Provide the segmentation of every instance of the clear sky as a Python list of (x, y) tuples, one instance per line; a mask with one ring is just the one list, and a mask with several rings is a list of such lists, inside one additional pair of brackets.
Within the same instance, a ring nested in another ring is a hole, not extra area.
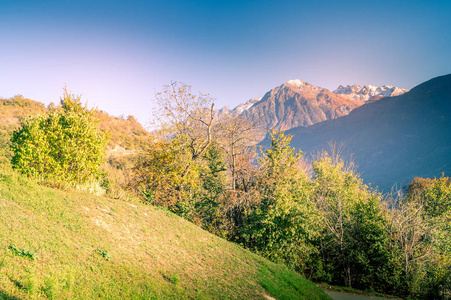
[(161, 1), (29, 0), (0, 0), (0, 97), (8, 98), (17, 94), (46, 103), (58, 103), (65, 83), (74, 94), (82, 94), (85, 102), (115, 115), (135, 115), (143, 124), (150, 119), (154, 94), (172, 81), (179, 81), (191, 85), (194, 91), (202, 91), (217, 99), (217, 107), (227, 106), (232, 107), (260, 95), (290, 79), (298, 79), (333, 90), (340, 84), (387, 84), (410, 88), (428, 79), (451, 72), (451, 1), (395, 1), (300, 1), (197, 1), (165, 0)]

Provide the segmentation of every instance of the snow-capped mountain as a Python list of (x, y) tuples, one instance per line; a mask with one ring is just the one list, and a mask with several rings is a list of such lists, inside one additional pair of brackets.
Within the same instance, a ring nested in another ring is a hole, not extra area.
[(332, 92), (336, 94), (345, 95), (354, 99), (366, 102), (367, 101), (374, 97), (391, 97), (401, 95), (409, 90), (389, 85), (386, 85), (378, 87), (371, 85), (366, 85), (362, 86), (355, 84), (351, 86), (351, 85), (344, 86), (340, 85), (337, 89)]
[(215, 111), (220, 118), (225, 115), (242, 116), (248, 118), (259, 124), (263, 129), (268, 130), (274, 128), (282, 130), (288, 130), (292, 128), (300, 126), (304, 127), (328, 120), (338, 118), (347, 115), (354, 109), (368, 102), (372, 102), (384, 97), (395, 96), (402, 94), (408, 91), (397, 87), (385, 85), (380, 87), (369, 85), (362, 86), (355, 84), (354, 85), (340, 86), (333, 92), (329, 90), (303, 81), (299, 79), (289, 80), (281, 85), (270, 90), (262, 97), (252, 98), (245, 103), (239, 105), (233, 109), (226, 107)]
[(247, 102), (240, 104), (234, 108), (232, 109), (231, 109), (227, 106), (225, 106), (220, 109), (215, 110), (215, 115), (220, 118), (225, 116), (228, 115), (237, 116), (246, 111), (250, 108), (256, 103), (262, 99), (261, 97), (254, 97), (247, 101)]
[(363, 102), (344, 95), (335, 94), (327, 89), (313, 85), (298, 79), (290, 80), (266, 93), (263, 98), (241, 113), (245, 117), (249, 118), (259, 124), (264, 129), (270, 129), (274, 128), (283, 130), (287, 130), (299, 126), (307, 126), (330, 119), (334, 119), (348, 114), (353, 109), (363, 104)]
[(262, 97), (254, 97), (256, 98), (252, 98), (245, 103), (244, 104), (240, 104), (232, 110), (233, 113), (240, 114), (244, 111), (248, 110), (250, 108), (256, 103), (262, 99)]

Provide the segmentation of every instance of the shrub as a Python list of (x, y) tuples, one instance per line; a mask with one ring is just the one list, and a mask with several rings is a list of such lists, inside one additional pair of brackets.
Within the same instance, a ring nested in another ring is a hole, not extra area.
[(109, 137), (107, 133), (97, 130), (98, 121), (93, 119), (94, 110), (89, 110), (80, 104), (80, 98), (73, 98), (65, 88), (64, 97), (61, 101), (63, 109), (50, 111), (46, 114), (31, 117), (21, 122), (21, 127), (13, 132), (11, 140), (11, 148), (13, 152), (12, 163), (13, 168), (26, 175), (43, 179), (52, 179), (73, 184), (82, 184), (93, 179), (97, 179), (101, 174), (100, 167), (102, 163)]

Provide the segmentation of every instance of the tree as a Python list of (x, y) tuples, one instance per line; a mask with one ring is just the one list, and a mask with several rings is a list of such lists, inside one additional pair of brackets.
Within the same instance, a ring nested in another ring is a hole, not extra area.
[[(222, 149), (213, 141), (201, 157), (193, 161), (188, 150), (181, 146), (186, 144), (182, 137), (175, 137), (171, 139), (156, 140), (150, 145), (149, 149), (141, 154), (135, 167), (135, 181), (134, 185), (141, 193), (146, 201), (155, 205), (166, 207), (175, 213), (201, 226), (218, 235), (223, 235), (223, 209), (222, 196), (226, 186), (226, 178), (224, 156)], [(191, 170), (183, 176), (188, 165)]]
[(201, 188), (197, 196), (197, 200), (194, 207), (197, 221), (198, 223), (202, 224), (202, 227), (219, 236), (225, 236), (224, 219), (224, 199), (225, 201), (224, 193), (226, 189), (226, 168), (223, 151), (217, 143), (212, 143), (205, 153), (203, 159), (203, 163), (199, 169), (200, 173)]
[(390, 221), (389, 232), (391, 236), (390, 250), (396, 253), (398, 257), (400, 270), (402, 275), (399, 279), (402, 283), (403, 288), (402, 293), (408, 295), (416, 294), (421, 288), (420, 280), (426, 275), (428, 265), (433, 256), (433, 229), (423, 217), (424, 209), (423, 199), (409, 196), (409, 202), (399, 190), (395, 199), (390, 201), (392, 205), (390, 211), (391, 215), (389, 219)]
[(163, 92), (157, 94), (156, 99), (158, 107), (154, 115), (156, 124), (159, 128), (155, 132), (154, 141), (150, 143), (148, 150), (143, 153), (135, 168), (137, 174), (135, 184), (142, 192), (146, 200), (158, 205), (167, 207), (174, 212), (207, 228), (212, 232), (218, 233), (222, 222), (222, 195), (225, 189), (226, 177), (225, 152), (218, 142), (218, 121), (214, 109), (213, 99), (209, 96), (201, 93), (197, 95), (192, 94), (191, 87), (184, 84), (173, 83), (164, 87)]
[(259, 132), (254, 122), (247, 118), (239, 116), (225, 116), (220, 125), (219, 128), (221, 138), (219, 142), (222, 146), (226, 154), (227, 162), (231, 175), (231, 188), (234, 192), (237, 187), (237, 176), (243, 166), (240, 162), (247, 162), (244, 158), (248, 155), (249, 147), (256, 143)]
[(447, 177), (442, 177), (437, 179), (421, 178), (414, 178), (407, 188), (407, 193), (406, 197), (407, 201), (412, 200), (415, 198), (423, 198), (425, 211), (429, 217), (434, 218), (442, 216), (451, 210), (451, 179)]
[[(191, 87), (184, 84), (171, 83), (173, 84), (164, 86), (164, 90), (156, 95), (156, 100), (158, 107), (154, 117), (163, 135), (167, 137), (178, 137), (183, 139), (184, 144), (180, 146), (184, 148), (188, 151), (192, 161), (199, 160), (214, 140), (214, 127), (215, 123), (214, 104), (214, 100), (209, 95), (205, 94), (194, 95), (191, 91)], [(192, 163), (188, 163), (180, 176), (185, 177), (191, 169)]]
[(204, 156), (215, 141), (214, 128), (215, 123), (214, 104), (213, 99), (208, 95), (204, 94), (194, 95), (191, 91), (191, 87), (184, 84), (173, 83), (169, 85), (165, 85), (163, 91), (156, 94), (157, 108), (154, 113), (154, 122), (158, 129), (154, 131), (154, 142), (150, 144), (148, 150), (142, 154), (140, 159), (134, 168), (138, 174), (135, 185), (147, 194), (146, 198), (156, 204), (169, 207), (174, 211), (180, 213), (180, 205), (186, 205), (192, 200), (195, 192), (202, 184), (199, 177), (201, 166), (205, 164)]
[(409, 295), (436, 298), (443, 298), (451, 293), (451, 179), (443, 176), (437, 179), (414, 178), (406, 190), (407, 194), (401, 198), (397, 207), (393, 210), (395, 215), (394, 224), (398, 245), (403, 254), (408, 290)]
[(282, 132), (270, 131), (271, 146), (263, 152), (259, 161), (260, 169), (255, 184), (259, 201), (250, 212), (248, 224), (243, 228), (243, 234), (246, 246), (267, 257), (274, 261), (284, 262), (292, 268), (302, 272), (309, 263), (310, 255), (315, 251), (312, 241), (318, 238), (318, 212), (311, 196), (312, 186), (308, 175), (301, 165), (302, 152), (296, 150), (290, 146), (291, 136), (286, 135)]
[(64, 87), (64, 94), (61, 100), (62, 110), (53, 110), (45, 114), (31, 117), (21, 122), (21, 127), (14, 131), (11, 137), (13, 156), (11, 161), (13, 168), (26, 175), (40, 178), (45, 180), (50, 179), (66, 182), (70, 184), (83, 184), (90, 180), (97, 180), (101, 174), (100, 167), (102, 163), (110, 135), (97, 129), (98, 120), (93, 119), (94, 110), (90, 110), (85, 106), (81, 106), (80, 97), (73, 97)]
[(389, 279), (385, 276), (377, 276), (378, 271), (381, 275), (387, 270), (389, 258), (385, 250), (389, 242), (389, 238), (385, 228), (385, 222), (379, 195), (369, 190), (362, 182), (351, 166), (347, 167), (337, 151), (333, 150), (331, 154), (323, 152), (313, 164), (315, 175), (314, 179), (316, 203), (321, 215), (323, 230), (319, 248), (325, 270), (326, 280), (352, 287), (382, 289)]
[(190, 158), (181, 146), (185, 143), (178, 138), (174, 138), (169, 140), (163, 139), (154, 141), (145, 152), (140, 155), (137, 162), (134, 167), (135, 177), (133, 185), (142, 193), (146, 201), (155, 205), (168, 207), (175, 212), (175, 205), (184, 199), (189, 197), (192, 189), (196, 188), (198, 177), (197, 172), (191, 172), (184, 176), (181, 175), (190, 163)]

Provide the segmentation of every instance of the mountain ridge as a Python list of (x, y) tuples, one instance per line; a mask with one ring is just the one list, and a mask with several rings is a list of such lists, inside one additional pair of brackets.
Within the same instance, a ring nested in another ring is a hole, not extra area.
[(408, 91), (409, 90), (389, 85), (378, 86), (368, 85), (361, 86), (357, 84), (352, 85), (348, 85), (345, 87), (341, 85), (335, 90), (334, 89), (333, 93), (342, 95), (346, 95), (351, 98), (365, 102), (379, 96), (384, 97), (389, 97), (398, 96)]
[(225, 107), (218, 111), (218, 115), (231, 114), (236, 116), (239, 115), (250, 119), (259, 124), (261, 128), (267, 130), (272, 129), (287, 130), (299, 126), (310, 126), (319, 122), (337, 118), (344, 116), (354, 109), (370, 101), (375, 101), (387, 96), (398, 95), (407, 91), (407, 90), (392, 86), (385, 85), (380, 87), (369, 85), (362, 86), (356, 85), (344, 87), (342, 86), (332, 92), (325, 88), (313, 85), (299, 79), (292, 79), (266, 92), (264, 96), (260, 98), (253, 98), (246, 102), (237, 106), (233, 110)]
[(364, 104), (364, 99), (369, 100), (369, 95), (373, 98), (378, 97), (380, 98), (393, 93), (401, 93), (407, 90), (391, 86), (377, 87), (368, 88), (365, 95), (362, 88), (356, 92), (363, 94), (358, 97), (353, 94), (340, 94), (298, 79), (292, 79), (269, 91), (257, 102), (242, 112), (243, 116), (251, 119), (256, 122), (260, 122), (261, 127), (268, 130), (273, 128), (281, 130), (287, 130), (299, 126), (308, 126), (331, 119), (335, 119), (346, 115), (354, 109)]

